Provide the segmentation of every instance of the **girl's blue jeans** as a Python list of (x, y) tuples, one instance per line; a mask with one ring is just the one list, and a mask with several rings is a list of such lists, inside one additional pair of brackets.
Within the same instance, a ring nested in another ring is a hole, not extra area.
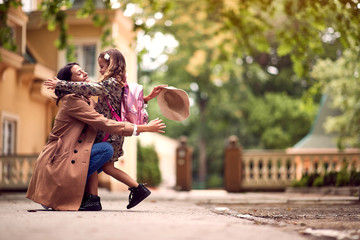
[(111, 144), (107, 142), (103, 142), (99, 143), (96, 143), (92, 146), (90, 160), (89, 165), (87, 178), (96, 171), (99, 173), (102, 171), (102, 166), (111, 159), (111, 158), (113, 154), (113, 148)]

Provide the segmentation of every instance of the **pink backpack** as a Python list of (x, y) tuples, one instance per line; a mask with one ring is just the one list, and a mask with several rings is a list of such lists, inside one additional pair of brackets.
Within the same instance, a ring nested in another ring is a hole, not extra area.
[(143, 86), (136, 83), (128, 83), (124, 88), (124, 90), (121, 105), (121, 114), (124, 118), (123, 121), (127, 121), (137, 125), (143, 125), (148, 123), (148, 114), (146, 110), (145, 109), (143, 95)]
[[(126, 121), (138, 125), (143, 125), (148, 123), (148, 114), (145, 108), (143, 96), (143, 87), (136, 83), (128, 83), (124, 88), (121, 103), (121, 114), (122, 118), (118, 115), (110, 104), (107, 98), (104, 97), (111, 111), (112, 117), (118, 121)], [(105, 142), (108, 138), (110, 134), (106, 134), (102, 141)]]

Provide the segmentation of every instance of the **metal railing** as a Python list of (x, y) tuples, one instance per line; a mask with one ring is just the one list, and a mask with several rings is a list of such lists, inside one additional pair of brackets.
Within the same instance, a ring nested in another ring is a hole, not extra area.
[(33, 171), (34, 165), (38, 155), (16, 155), (12, 156), (0, 156), (0, 190), (26, 190), (28, 186)]

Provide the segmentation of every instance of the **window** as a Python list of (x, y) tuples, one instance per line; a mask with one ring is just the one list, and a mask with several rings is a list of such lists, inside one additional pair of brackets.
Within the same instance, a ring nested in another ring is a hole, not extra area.
[(6, 114), (2, 113), (2, 140), (2, 148), (1, 154), (4, 155), (12, 155), (16, 153), (16, 139), (18, 123), (17, 117), (11, 116), (10, 114)]
[[(100, 49), (100, 44), (98, 39), (90, 38), (77, 38), (69, 44), (74, 44), (75, 50), (74, 48), (75, 54), (75, 62), (79, 63), (82, 68), (88, 73), (89, 80), (94, 81), (98, 80), (99, 77), (97, 59), (99, 53), (97, 49)], [(68, 63), (66, 56), (66, 50), (60, 50), (58, 57), (58, 70), (64, 66)]]
[(83, 69), (87, 72), (90, 79), (94, 80), (96, 77), (97, 62), (96, 49), (96, 44), (81, 44), (83, 45), (77, 44), (79, 45), (75, 45), (75, 54), (77, 61)]
[(37, 1), (35, 0), (21, 0), (22, 6), (23, 11), (26, 12), (36, 11), (37, 9)]

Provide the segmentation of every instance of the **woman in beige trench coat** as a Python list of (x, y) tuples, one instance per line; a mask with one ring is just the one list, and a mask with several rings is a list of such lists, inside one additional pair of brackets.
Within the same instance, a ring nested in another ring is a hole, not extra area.
[[(57, 92), (58, 102), (61, 98), (62, 103), (55, 119), (54, 126), (50, 134), (46, 145), (37, 159), (27, 192), (26, 197), (38, 203), (53, 209), (54, 210), (79, 210), (84, 194), (85, 186), (87, 179), (91, 151), (93, 146), (97, 130), (100, 129), (115, 135), (131, 136), (143, 132), (158, 132), (162, 133), (165, 126), (160, 119), (151, 120), (148, 125), (140, 125), (136, 126), (130, 123), (114, 121), (106, 118), (94, 110), (95, 102), (90, 98), (62, 92)], [(71, 68), (71, 81), (87, 81), (87, 75), (78, 64), (72, 63), (65, 66)]]

